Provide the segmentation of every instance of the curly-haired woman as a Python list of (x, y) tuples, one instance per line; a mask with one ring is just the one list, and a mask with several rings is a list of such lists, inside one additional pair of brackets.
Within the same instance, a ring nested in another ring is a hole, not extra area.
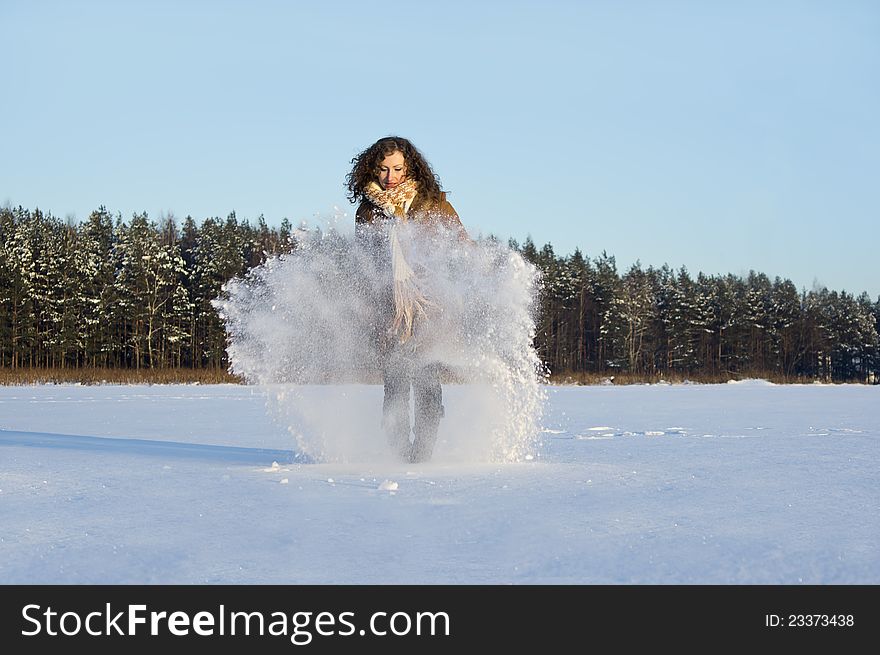
[[(390, 444), (405, 461), (421, 462), (431, 458), (443, 410), (439, 364), (422, 361), (407, 344), (419, 322), (432, 304), (421, 292), (417, 278), (408, 262), (395, 230), (401, 223), (446, 228), (464, 240), (468, 236), (457, 214), (441, 189), (440, 181), (425, 158), (407, 139), (391, 135), (377, 141), (352, 159), (353, 167), (346, 179), (349, 201), (360, 202), (355, 215), (356, 232), (360, 238), (385, 250), (392, 271), (392, 298), (389, 303), (389, 324), (384, 336), (393, 335), (382, 350), (382, 363), (384, 384), (383, 425)], [(414, 400), (413, 439), (410, 443), (410, 420), (409, 399), (411, 386)]]

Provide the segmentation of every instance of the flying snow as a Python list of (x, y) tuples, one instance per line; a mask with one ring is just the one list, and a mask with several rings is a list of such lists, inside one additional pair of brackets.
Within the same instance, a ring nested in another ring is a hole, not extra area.
[[(299, 456), (313, 461), (353, 461), (384, 460), (391, 456), (381, 429), (383, 337), (387, 340), (387, 291), (392, 281), (385, 240), (347, 235), (333, 229), (304, 231), (295, 251), (275, 257), (226, 284), (215, 305), (226, 325), (231, 372), (268, 389), (269, 409), (296, 439)], [(539, 280), (537, 269), (512, 249), (491, 239), (468, 243), (437, 229), (429, 232), (410, 223), (397, 230), (421, 290), (429, 302), (412, 340), (404, 345), (421, 362), (441, 367), (445, 413), (433, 459), (451, 461), (519, 461), (533, 458), (545, 399), (541, 363), (533, 347), (535, 302)], [(338, 391), (328, 397), (327, 384)]]

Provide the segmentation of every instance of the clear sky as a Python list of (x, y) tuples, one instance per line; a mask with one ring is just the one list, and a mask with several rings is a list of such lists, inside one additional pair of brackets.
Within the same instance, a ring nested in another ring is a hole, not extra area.
[(353, 156), (381, 136), (396, 134), (410, 138), (434, 166), (465, 224), (472, 232), (552, 244), (557, 253), (613, 254), (622, 272), (635, 261), (714, 274), (747, 274), (750, 269), (792, 280), (799, 289), (818, 285), (880, 297), (880, 211), (880, 3), (871, 0), (754, 2), (522, 1), (366, 2), (164, 1), (131, 2), (0, 0), (0, 137), (0, 201), (82, 220), (101, 204), (128, 219), (135, 212), (202, 219), (236, 212), (239, 218), (314, 222), (338, 208), (353, 215), (342, 184)]

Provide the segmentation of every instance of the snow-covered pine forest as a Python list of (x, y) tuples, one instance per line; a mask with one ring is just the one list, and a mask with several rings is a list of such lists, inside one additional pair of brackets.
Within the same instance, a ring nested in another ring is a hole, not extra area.
[[(126, 220), (101, 206), (83, 222), (65, 221), (39, 210), (5, 207), (0, 214), (0, 368), (121, 368), (130, 369), (183, 368), (224, 370), (228, 367), (225, 329), (212, 304), (225, 282), (272, 257), (297, 248), (297, 232), (286, 219), (275, 229), (260, 215), (255, 226), (231, 213), (227, 218), (151, 220), (145, 212)], [(541, 270), (543, 282), (537, 305), (536, 349), (548, 370), (556, 376), (583, 373), (720, 378), (757, 375), (774, 379), (876, 382), (880, 371), (880, 298), (873, 300), (866, 294), (820, 288), (799, 291), (791, 281), (752, 271), (747, 276), (695, 274), (681, 268), (634, 265), (621, 273), (612, 254), (556, 256), (551, 243), (539, 248), (530, 240), (508, 243)]]

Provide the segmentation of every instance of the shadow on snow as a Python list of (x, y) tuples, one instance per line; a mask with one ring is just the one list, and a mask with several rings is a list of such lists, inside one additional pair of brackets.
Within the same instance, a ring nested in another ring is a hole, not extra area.
[(75, 435), (7, 430), (0, 430), (0, 446), (21, 446), (118, 453), (179, 458), (208, 460), (244, 464), (263, 464), (274, 461), (280, 463), (309, 463), (310, 459), (300, 453), (289, 450), (254, 448), (140, 439)]

